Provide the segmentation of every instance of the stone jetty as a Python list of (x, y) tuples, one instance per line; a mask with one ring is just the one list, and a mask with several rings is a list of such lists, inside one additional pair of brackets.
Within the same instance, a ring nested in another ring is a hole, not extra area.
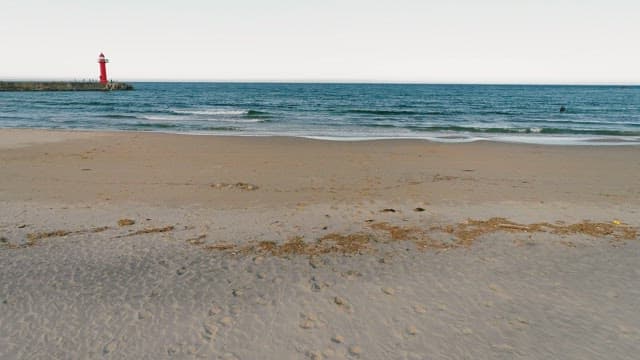
[(97, 82), (65, 82), (57, 81), (53, 82), (35, 81), (26, 81), (6, 82), (0, 81), (0, 91), (102, 91), (125, 90), (134, 90), (132, 85), (120, 82), (109, 82), (104, 84)]

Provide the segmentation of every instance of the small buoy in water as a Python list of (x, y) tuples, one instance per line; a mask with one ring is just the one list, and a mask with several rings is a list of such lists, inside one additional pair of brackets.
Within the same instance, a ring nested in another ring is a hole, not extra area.
[(565, 110), (567, 110), (565, 106), (561, 106), (560, 108), (560, 112), (562, 113), (567, 111)]

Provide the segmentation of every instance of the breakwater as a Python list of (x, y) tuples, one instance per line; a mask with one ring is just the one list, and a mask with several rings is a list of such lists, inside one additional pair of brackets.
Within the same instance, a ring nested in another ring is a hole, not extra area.
[(111, 82), (104, 84), (97, 82), (70, 82), (54, 81), (50, 82), (32, 81), (27, 81), (5, 82), (0, 81), (0, 91), (101, 91), (124, 90), (133, 90), (133, 86), (122, 82)]

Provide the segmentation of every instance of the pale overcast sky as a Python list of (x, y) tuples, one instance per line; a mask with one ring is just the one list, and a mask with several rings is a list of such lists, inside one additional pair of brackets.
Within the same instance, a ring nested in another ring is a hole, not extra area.
[(122, 0), (5, 0), (0, 8), (0, 79), (75, 78), (98, 78), (97, 56), (102, 51), (110, 59), (109, 76), (115, 80), (137, 80), (380, 81), (449, 83), (640, 83), (640, 0), (451, 0), (447, 1), (415, 0), (184, 0), (180, 1)]

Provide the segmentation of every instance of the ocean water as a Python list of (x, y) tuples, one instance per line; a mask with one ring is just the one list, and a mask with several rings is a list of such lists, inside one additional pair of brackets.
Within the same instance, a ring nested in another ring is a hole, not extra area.
[(640, 86), (548, 86), (470, 85), (367, 84), (195, 83), (133, 83), (136, 90), (120, 92), (0, 92), (0, 127), (88, 130), (147, 131), (212, 135), (291, 136), (338, 140), (352, 140), (394, 138), (410, 138), (449, 142), (463, 142), (481, 140), (551, 144), (640, 144)]

